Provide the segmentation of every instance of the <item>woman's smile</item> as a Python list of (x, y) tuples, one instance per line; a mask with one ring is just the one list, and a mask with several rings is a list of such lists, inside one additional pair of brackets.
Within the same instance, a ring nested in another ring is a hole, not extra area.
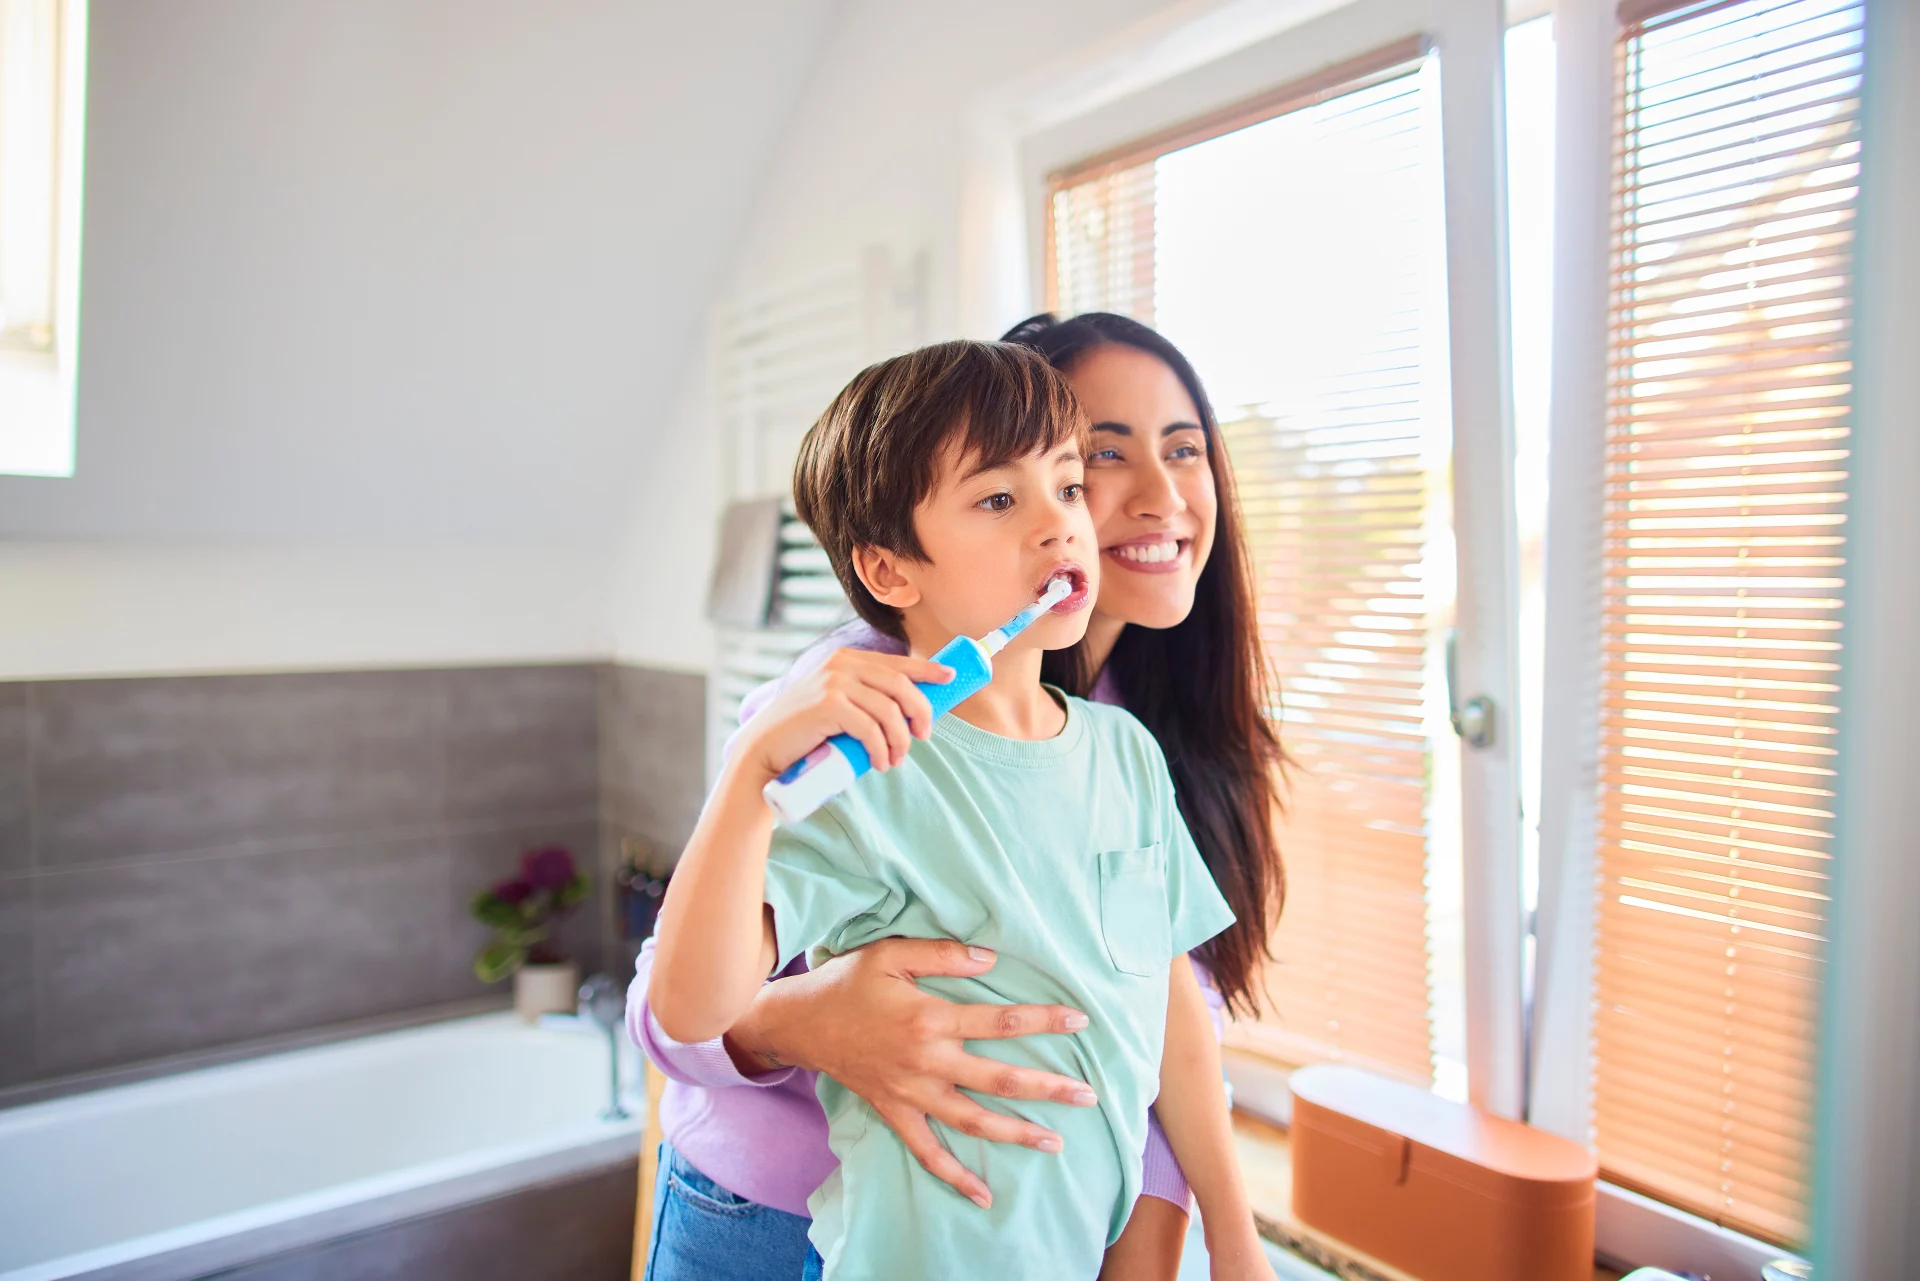
[(1133, 572), (1153, 574), (1180, 573), (1191, 569), (1191, 538), (1178, 538), (1170, 532), (1153, 532), (1109, 545), (1102, 549), (1103, 555), (1117, 565)]

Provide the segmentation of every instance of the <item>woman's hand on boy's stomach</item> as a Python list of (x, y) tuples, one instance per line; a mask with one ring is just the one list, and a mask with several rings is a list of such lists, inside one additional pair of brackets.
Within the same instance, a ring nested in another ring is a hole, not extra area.
[(994, 953), (948, 940), (885, 939), (829, 960), (813, 972), (772, 983), (757, 1006), (754, 1027), (729, 1033), (747, 1053), (824, 1072), (870, 1105), (928, 1171), (973, 1200), (992, 1199), (986, 1185), (947, 1151), (928, 1126), (929, 1116), (960, 1132), (994, 1142), (1058, 1152), (1061, 1138), (1050, 1129), (984, 1107), (960, 1091), (1089, 1107), (1098, 1101), (1085, 1082), (968, 1053), (963, 1042), (1076, 1032), (1087, 1026), (1086, 1015), (1063, 1006), (956, 1004), (923, 991), (915, 981), (923, 976), (978, 977), (993, 968)]
[(927, 738), (932, 728), (932, 707), (914, 682), (944, 684), (954, 675), (948, 667), (926, 660), (856, 649), (835, 650), (820, 666), (785, 689), (744, 727), (735, 748), (733, 767), (749, 771), (758, 782), (773, 779), (827, 738), (844, 732), (863, 744), (876, 770), (884, 771), (904, 761), (915, 738)]

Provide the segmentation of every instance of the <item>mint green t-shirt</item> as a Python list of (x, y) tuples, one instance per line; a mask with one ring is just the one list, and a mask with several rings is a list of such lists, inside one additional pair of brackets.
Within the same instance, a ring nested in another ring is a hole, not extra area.
[(979, 979), (928, 978), (922, 988), (960, 1003), (1061, 1003), (1086, 1012), (1091, 1026), (1078, 1033), (968, 1043), (971, 1053), (1085, 1079), (1100, 1098), (1095, 1109), (976, 1096), (985, 1106), (1047, 1125), (1065, 1140), (1059, 1155), (973, 1139), (933, 1121), (934, 1133), (993, 1190), (993, 1207), (984, 1211), (926, 1172), (865, 1102), (823, 1074), (817, 1083), (839, 1169), (811, 1197), (812, 1239), (833, 1279), (957, 1276), (1094, 1278), (1106, 1246), (1120, 1235), (1139, 1190), (1149, 1108), (1157, 1093), (1171, 961), (1228, 927), (1234, 919), (1184, 826), (1159, 744), (1126, 710), (1062, 696), (1068, 720), (1058, 737), (1034, 742), (1001, 738), (947, 715), (897, 770), (870, 775), (797, 827), (776, 829), (766, 879), (782, 967), (806, 950), (814, 963), (885, 937), (950, 938), (995, 949), (998, 963)]

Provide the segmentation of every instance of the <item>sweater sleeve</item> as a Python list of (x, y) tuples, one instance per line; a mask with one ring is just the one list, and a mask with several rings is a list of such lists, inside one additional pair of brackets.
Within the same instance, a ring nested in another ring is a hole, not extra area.
[(628, 1036), (668, 1078), (684, 1084), (708, 1088), (743, 1086), (766, 1088), (784, 1083), (797, 1069), (790, 1067), (761, 1075), (746, 1075), (739, 1070), (720, 1037), (701, 1043), (682, 1043), (666, 1035), (650, 1012), (647, 999), (655, 942), (651, 937), (644, 942), (635, 967), (635, 975), (628, 992), (626, 1019)]
[(1172, 1203), (1190, 1214), (1191, 1194), (1183, 1173), (1154, 1111), (1150, 1110), (1148, 1135), (1143, 1157), (1141, 1195), (1155, 1197)]
[[(1143, 1170), (1141, 1194), (1167, 1200), (1191, 1214), (1191, 1192), (1155, 1112), (1150, 1110), (1147, 1142), (1143, 1155)], [(1190, 957), (1209, 1009), (1217, 1037), (1224, 1037), (1224, 1000), (1206, 966), (1195, 957)]]

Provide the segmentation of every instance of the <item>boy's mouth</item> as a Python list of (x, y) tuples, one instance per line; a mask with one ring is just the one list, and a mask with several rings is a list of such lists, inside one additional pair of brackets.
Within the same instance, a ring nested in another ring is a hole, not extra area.
[(1066, 578), (1072, 589), (1068, 595), (1053, 606), (1050, 612), (1057, 614), (1070, 614), (1083, 608), (1089, 603), (1088, 576), (1083, 567), (1074, 562), (1064, 562), (1054, 567), (1036, 589), (1036, 597), (1044, 592), (1055, 579)]

